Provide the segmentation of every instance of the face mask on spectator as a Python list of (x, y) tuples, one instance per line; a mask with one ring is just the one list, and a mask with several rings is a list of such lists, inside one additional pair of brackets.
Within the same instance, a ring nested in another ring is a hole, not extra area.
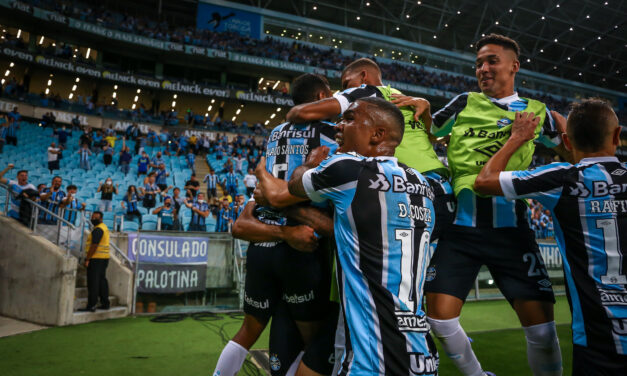
[(98, 219), (92, 219), (91, 222), (93, 226), (96, 226), (100, 224), (102, 222)]
[(106, 183), (106, 185), (112, 185), (112, 181), (111, 180), (107, 180)]

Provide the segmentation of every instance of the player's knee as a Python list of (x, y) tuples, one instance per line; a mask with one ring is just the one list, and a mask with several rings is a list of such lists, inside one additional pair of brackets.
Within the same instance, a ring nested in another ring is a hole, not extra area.
[(534, 346), (545, 348), (553, 347), (559, 341), (557, 335), (556, 329), (554, 321), (535, 325), (523, 327), (528, 344)]
[(427, 320), (430, 326), (432, 331), (438, 339), (444, 339), (455, 335), (458, 331), (463, 330), (459, 322), (459, 316), (451, 319), (443, 320), (427, 317)]

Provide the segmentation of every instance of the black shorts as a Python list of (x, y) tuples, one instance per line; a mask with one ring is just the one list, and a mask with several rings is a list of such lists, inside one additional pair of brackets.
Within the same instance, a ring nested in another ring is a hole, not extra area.
[(275, 312), (272, 317), (269, 339), (269, 363), (272, 376), (284, 376), (287, 372), (290, 366), (304, 347), (301, 335), (295, 322), (291, 317), (286, 303), (282, 301), (278, 301)]
[(524, 228), (474, 228), (452, 225), (442, 234), (427, 271), (425, 292), (446, 294), (465, 300), (472, 288), (482, 265), (487, 266), (497, 286), (511, 304), (514, 299), (533, 300), (555, 302), (552, 286), (532, 230)]
[(48, 164), (48, 169), (51, 170), (59, 170), (59, 160), (54, 160), (56, 161), (49, 161)]
[(328, 253), (321, 250), (314, 252), (301, 252), (293, 249), (282, 241), (270, 247), (266, 247), (251, 243), (247, 251), (247, 267), (245, 284), (244, 307), (244, 312), (253, 316), (263, 322), (267, 322), (274, 312), (278, 303), (281, 299), (286, 302), (293, 319), (299, 321), (319, 321), (324, 319), (328, 308), (331, 274)]
[(166, 190), (168, 186), (166, 185), (168, 184), (157, 184), (157, 185), (162, 192)]
[(427, 172), (425, 177), (433, 189), (435, 197), (433, 202), (435, 213), (435, 225), (431, 235), (431, 241), (437, 240), (444, 230), (445, 231), (451, 225), (455, 217), (456, 211), (456, 199), (452, 189), (452, 187), (448, 179), (433, 172)]
[(339, 314), (339, 304), (331, 301), (325, 322), (320, 331), (316, 334), (307, 348), (303, 356), (302, 361), (307, 367), (320, 374), (325, 375), (331, 375), (335, 362), (335, 335)]
[(621, 355), (604, 351), (600, 351), (587, 347), (576, 345), (573, 345), (573, 353), (572, 376), (623, 376), (627, 375), (627, 355)]

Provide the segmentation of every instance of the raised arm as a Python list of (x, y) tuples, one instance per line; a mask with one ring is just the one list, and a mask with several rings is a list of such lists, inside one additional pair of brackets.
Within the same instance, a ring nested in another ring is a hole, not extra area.
[(287, 121), (294, 123), (303, 123), (318, 120), (330, 119), (341, 114), (341, 106), (339, 101), (335, 98), (327, 98), (314, 102), (302, 104), (292, 107), (286, 116)]
[(4, 175), (10, 170), (14, 168), (14, 164), (8, 164), (6, 168), (1, 171), (0, 172), (0, 182), (4, 183), (4, 184), (8, 183), (8, 179), (4, 178)]
[(506, 169), (507, 164), (514, 153), (527, 142), (535, 138), (535, 130), (541, 119), (532, 112), (518, 112), (515, 116), (515, 120), (512, 126), (511, 136), (504, 145), (495, 155), (490, 158), (477, 177), (474, 184), (474, 188), (478, 193), (488, 195), (504, 195), (502, 190), (499, 178), (500, 173)]

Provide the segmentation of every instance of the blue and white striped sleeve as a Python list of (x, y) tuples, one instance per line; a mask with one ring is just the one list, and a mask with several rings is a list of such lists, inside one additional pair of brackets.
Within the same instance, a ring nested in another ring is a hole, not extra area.
[(305, 191), (310, 200), (317, 203), (322, 203), (327, 201), (331, 201), (336, 203), (346, 196), (353, 193), (356, 187), (359, 174), (361, 170), (361, 159), (348, 154), (336, 154), (325, 160), (316, 168), (306, 171), (303, 175), (302, 180)]
[(499, 178), (500, 184), (505, 197), (509, 200), (521, 198), (529, 198), (537, 200), (549, 209), (553, 208), (561, 197), (566, 177), (573, 166), (567, 163), (553, 163), (533, 170), (519, 171), (505, 171), (500, 173)]
[(545, 146), (549, 148), (554, 148), (561, 143), (561, 137), (560, 133), (557, 128), (553, 117), (549, 109), (546, 107), (546, 114), (545, 119), (542, 126), (541, 132), (536, 141), (541, 143)]

